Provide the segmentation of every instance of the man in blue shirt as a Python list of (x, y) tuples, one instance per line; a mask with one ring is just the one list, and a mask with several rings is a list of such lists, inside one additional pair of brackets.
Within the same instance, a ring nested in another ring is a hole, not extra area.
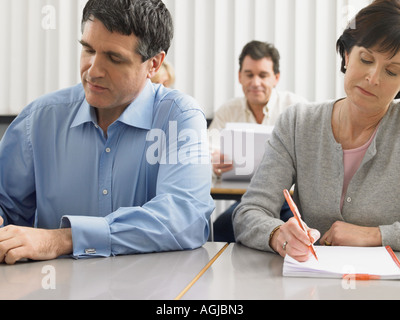
[(172, 18), (161, 0), (89, 0), (83, 12), (82, 28), (81, 83), (77, 86), (44, 96), (26, 107), (8, 129), (0, 145), (0, 225), (0, 262), (12, 264), (21, 259), (46, 260), (70, 254), (76, 257), (106, 257), (116, 255), (191, 249), (202, 246), (208, 238), (209, 230), (208, 220), (214, 208), (210, 193), (210, 166), (208, 152), (205, 116), (192, 98), (159, 85), (152, 84), (150, 80), (159, 69), (169, 48), (173, 34)]

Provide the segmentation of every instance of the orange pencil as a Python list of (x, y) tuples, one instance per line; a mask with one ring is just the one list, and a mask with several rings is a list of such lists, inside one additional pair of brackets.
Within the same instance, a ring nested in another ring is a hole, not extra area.
[(380, 280), (381, 278), (380, 276), (367, 274), (345, 274), (344, 276), (343, 274), (343, 279), (348, 280), (364, 281), (375, 280)]
[(318, 260), (314, 247), (312, 243), (311, 238), (308, 232), (307, 231), (306, 227), (301, 219), (301, 216), (299, 211), (295, 203), (290, 195), (289, 191), (285, 189), (283, 192), (287, 202), (288, 202), (289, 206), (295, 217), (300, 227), (308, 236), (310, 240), (311, 246), (310, 244), (310, 249), (316, 260)]

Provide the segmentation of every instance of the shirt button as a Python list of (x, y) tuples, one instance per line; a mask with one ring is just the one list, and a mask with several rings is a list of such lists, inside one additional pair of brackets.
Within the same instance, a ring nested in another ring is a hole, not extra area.
[(106, 153), (110, 153), (111, 151), (111, 149), (110, 148), (106, 148)]
[(103, 195), (108, 195), (108, 190), (104, 189), (106, 190), (103, 190)]
[(347, 200), (348, 203), (351, 203), (352, 202), (352, 198), (350, 197), (348, 197)]

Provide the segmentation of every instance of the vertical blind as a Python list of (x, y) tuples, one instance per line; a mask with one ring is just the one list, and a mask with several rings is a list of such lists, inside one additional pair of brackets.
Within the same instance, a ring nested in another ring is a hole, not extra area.
[(2, 48), (0, 52), (0, 115), (17, 115), (25, 105), (39, 96), (49, 92), (75, 84), (79, 81), (79, 49), (78, 42), (80, 31), (80, 23), (81, 13), (86, 0), (0, 0), (0, 37), (2, 41)]
[[(312, 102), (343, 97), (343, 77), (339, 70), (339, 59), (335, 50), (335, 43), (348, 21), (363, 7), (369, 4), (371, 0), (188, 0), (163, 0), (173, 15), (175, 26), (175, 35), (173, 44), (167, 58), (174, 66), (176, 73), (176, 88), (193, 96), (202, 104), (208, 118), (212, 118), (215, 110), (228, 99), (242, 94), (238, 79), (238, 58), (243, 46), (251, 40), (267, 41), (275, 44), (281, 54), (281, 79), (278, 90), (288, 90), (304, 96)], [(80, 79), (79, 72), (80, 40), (80, 22), (83, 8), (88, 0), (0, 0), (0, 36), (2, 43), (0, 54), (0, 115), (16, 115), (31, 101), (43, 94), (78, 83)]]

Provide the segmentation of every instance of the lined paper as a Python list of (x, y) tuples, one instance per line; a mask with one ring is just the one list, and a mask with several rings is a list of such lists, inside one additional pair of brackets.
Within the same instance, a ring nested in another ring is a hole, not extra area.
[(365, 247), (339, 247), (317, 246), (315, 248), (318, 258), (318, 262), (312, 255), (307, 262), (299, 262), (287, 255), (284, 262), (283, 271), (283, 276), (310, 277), (322, 277), (341, 278), (346, 275), (352, 274), (356, 274), (380, 276), (383, 279), (400, 279), (400, 269), (396, 260), (396, 256), (392, 257), (390, 248), (382, 247), (367, 248)]

